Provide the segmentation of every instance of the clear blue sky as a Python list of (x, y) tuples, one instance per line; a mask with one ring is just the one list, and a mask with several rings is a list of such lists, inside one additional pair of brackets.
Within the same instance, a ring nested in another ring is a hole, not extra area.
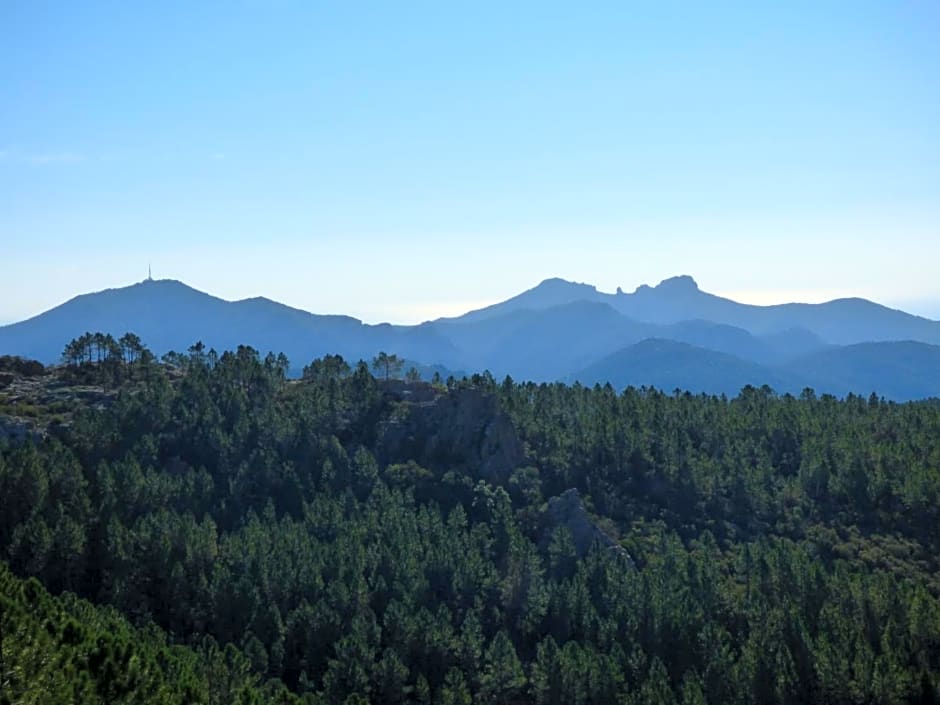
[(416, 321), (497, 301), (552, 275), (627, 290), (679, 273), (693, 274), (703, 288), (758, 303), (859, 295), (940, 317), (940, 2), (630, 3), (330, 3), (267, 1), (211, 3), (54, 2), (0, 2), (0, 321), (21, 320), (79, 293), (139, 281), (152, 261), (155, 276), (176, 278), (226, 298), (262, 295), (317, 312), (344, 312), (369, 320)]

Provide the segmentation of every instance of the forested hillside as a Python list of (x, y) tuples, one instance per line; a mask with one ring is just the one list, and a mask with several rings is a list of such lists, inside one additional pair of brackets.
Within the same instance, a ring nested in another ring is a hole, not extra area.
[(605, 386), (518, 383), (485, 375), (433, 384), (390, 379), (335, 356), (313, 361), (299, 381), (286, 379), (288, 360), (244, 347), (219, 355), (198, 345), (159, 363), (130, 337), (125, 354), (101, 357), (76, 353), (63, 368), (31, 370), (28, 383), (11, 371), (0, 390), (0, 414), (30, 420), (29, 433), (0, 442), (0, 556), (9, 568), (0, 568), (0, 703), (154, 702), (448, 703), (940, 703), (940, 402), (890, 403), (874, 397), (778, 396), (768, 388), (745, 387), (735, 399)]

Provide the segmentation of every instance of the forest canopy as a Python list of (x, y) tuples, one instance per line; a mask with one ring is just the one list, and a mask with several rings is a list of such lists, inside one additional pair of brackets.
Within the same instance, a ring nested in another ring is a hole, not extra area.
[(68, 346), (63, 366), (42, 371), (45, 385), (99, 385), (96, 403), (80, 403), (34, 438), (0, 443), (0, 556), (9, 568), (0, 566), (0, 702), (673, 703), (939, 702), (940, 683), (940, 402), (896, 403), (854, 396), (778, 395), (768, 388), (746, 387), (734, 398), (601, 386), (521, 383), (484, 374), (432, 383), (394, 379), (390, 355), (374, 367), (331, 356), (308, 364), (301, 380), (286, 379), (287, 358), (243, 347), (219, 354), (198, 345), (158, 361), (130, 334), (120, 339), (92, 335)]

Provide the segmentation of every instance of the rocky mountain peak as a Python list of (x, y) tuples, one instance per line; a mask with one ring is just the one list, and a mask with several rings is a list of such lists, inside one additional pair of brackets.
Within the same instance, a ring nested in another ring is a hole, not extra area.
[(688, 275), (681, 275), (665, 279), (654, 288), (658, 291), (677, 292), (698, 292), (699, 288), (694, 278)]

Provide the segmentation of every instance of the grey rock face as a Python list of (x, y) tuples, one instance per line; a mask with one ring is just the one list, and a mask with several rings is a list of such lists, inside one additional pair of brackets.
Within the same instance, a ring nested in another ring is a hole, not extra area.
[(400, 414), (388, 423), (379, 442), (379, 457), (384, 463), (399, 462), (412, 458), (427, 468), (441, 470), (461, 468), (490, 481), (498, 482), (506, 479), (514, 468), (524, 464), (524, 447), (508, 415), (500, 409), (495, 398), (473, 389), (464, 389), (403, 405)]
[(633, 562), (626, 550), (600, 528), (589, 516), (577, 489), (572, 487), (558, 496), (550, 498), (548, 502), (547, 513), (549, 521), (553, 530), (561, 526), (567, 527), (572, 535), (575, 548), (579, 557), (585, 555), (596, 541), (601, 545), (627, 558), (632, 566)]

